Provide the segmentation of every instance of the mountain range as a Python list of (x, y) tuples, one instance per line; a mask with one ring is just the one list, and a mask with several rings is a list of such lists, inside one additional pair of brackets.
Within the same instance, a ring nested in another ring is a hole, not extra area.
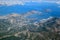
[(50, 17), (42, 19), (37, 20), (37, 18), (35, 17), (31, 17), (30, 19), (30, 16), (36, 15), (34, 16), (39, 15), (40, 17), (41, 13), (42, 12), (34, 11), (30, 11), (32, 12), (28, 12), (27, 14), (14, 14), (16, 13), (6, 15), (4, 16), (0, 16), (0, 40), (60, 40), (60, 18), (50, 16)]

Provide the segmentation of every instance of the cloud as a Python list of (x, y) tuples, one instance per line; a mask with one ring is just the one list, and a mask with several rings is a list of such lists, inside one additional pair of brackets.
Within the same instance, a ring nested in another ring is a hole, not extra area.
[(3, 5), (9, 5), (7, 6), (12, 5), (19, 4), (20, 5), (24, 5), (24, 2), (20, 1), (0, 1), (0, 4)]
[(41, 15), (42, 13), (42, 12), (34, 10), (28, 12), (23, 16), (25, 17), (30, 16), (36, 14)]
[(39, 2), (41, 0), (0, 0), (0, 5), (6, 5), (11, 6), (9, 5), (14, 5), (18, 4), (19, 5), (23, 5), (27, 2)]
[(57, 1), (56, 4), (60, 5), (60, 1)]
[[(17, 3), (18, 5), (25, 5), (25, 3), (30, 2), (31, 3), (31, 2), (37, 2), (37, 3), (41, 3), (41, 2), (50, 2), (50, 3), (57, 3), (57, 4), (60, 4), (60, 2), (59, 2), (60, 0), (57, 0), (57, 1), (56, 0), (0, 0), (0, 5), (7, 5), (7, 6), (10, 6), (10, 5), (16, 5)], [(57, 2), (57, 1), (59, 1)]]

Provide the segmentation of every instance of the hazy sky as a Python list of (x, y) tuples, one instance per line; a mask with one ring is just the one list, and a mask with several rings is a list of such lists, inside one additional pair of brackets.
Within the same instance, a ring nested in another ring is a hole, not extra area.
[[(38, 2), (36, 3), (46, 1), (50, 2), (54, 1), (58, 2), (57, 1), (60, 1), (60, 0), (0, 0), (0, 5), (15, 5), (16, 4), (23, 5), (27, 2)], [(60, 3), (60, 2), (59, 2), (59, 3)]]
[[(51, 10), (54, 10), (51, 12), (60, 13), (60, 11), (59, 11), (60, 9), (59, 8), (60, 8), (60, 0), (0, 0), (0, 15), (3, 15), (3, 14), (9, 14), (9, 13), (21, 13), (21, 12), (24, 12), (24, 13), (29, 11), (32, 11), (32, 10), (43, 11), (47, 9), (51, 9)], [(52, 4), (48, 4), (50, 1)], [(41, 4), (41, 2), (45, 2), (45, 3), (43, 3)], [(28, 4), (29, 6), (25, 5)], [(35, 4), (35, 5), (32, 5), (32, 4)], [(48, 2), (47, 4), (46, 2)], [(54, 4), (55, 3), (55, 4)], [(59, 7), (59, 8), (58, 7)]]

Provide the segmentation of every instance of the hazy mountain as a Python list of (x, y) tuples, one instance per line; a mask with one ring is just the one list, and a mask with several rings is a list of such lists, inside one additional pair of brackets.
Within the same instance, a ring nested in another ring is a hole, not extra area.
[[(21, 14), (22, 15), (16, 14), (11, 14), (4, 16), (0, 16), (0, 40), (18, 40), (16, 39), (21, 40), (60, 40), (60, 18), (50, 17), (45, 19), (41, 19), (38, 21), (36, 21), (30, 18), (31, 19), (27, 18), (27, 17), (33, 13), (29, 14), (31, 13), (28, 13), (23, 15)], [(33, 11), (35, 15), (36, 12)], [(38, 13), (39, 13), (39, 12), (38, 11)]]

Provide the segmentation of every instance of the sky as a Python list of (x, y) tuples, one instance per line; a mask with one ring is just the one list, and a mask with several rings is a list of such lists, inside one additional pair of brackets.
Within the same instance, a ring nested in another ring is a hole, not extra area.
[[(60, 10), (60, 0), (0, 0), (0, 15), (12, 14), (11, 13), (18, 13), (19, 15), (20, 13), (25, 13), (30, 11), (35, 10), (35, 11), (41, 11), (41, 12), (45, 12), (45, 10), (50, 9), (53, 11), (52, 13), (54, 12), (54, 13), (60, 13), (59, 10)], [(51, 12), (50, 12), (51, 13)]]

